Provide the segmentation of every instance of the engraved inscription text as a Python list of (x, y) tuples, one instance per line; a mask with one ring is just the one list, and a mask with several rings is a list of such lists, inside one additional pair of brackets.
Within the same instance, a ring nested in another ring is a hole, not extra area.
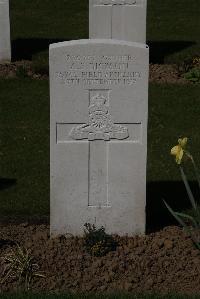
[(135, 84), (141, 77), (141, 71), (133, 70), (133, 66), (135, 62), (135, 58), (130, 55), (125, 55), (119, 56), (117, 55), (109, 56), (104, 55), (100, 56), (92, 56), (70, 55), (66, 54), (65, 58), (66, 64), (66, 71), (60, 71), (56, 72), (56, 78), (59, 83), (69, 85), (131, 85)]

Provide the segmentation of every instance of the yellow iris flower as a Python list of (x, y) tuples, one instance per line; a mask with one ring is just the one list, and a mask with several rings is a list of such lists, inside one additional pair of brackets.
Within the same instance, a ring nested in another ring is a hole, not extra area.
[(178, 141), (178, 145), (174, 146), (171, 150), (171, 155), (174, 155), (176, 158), (176, 162), (177, 164), (181, 164), (184, 153), (184, 149), (186, 146), (188, 139), (189, 138), (185, 137), (183, 138), (179, 138)]

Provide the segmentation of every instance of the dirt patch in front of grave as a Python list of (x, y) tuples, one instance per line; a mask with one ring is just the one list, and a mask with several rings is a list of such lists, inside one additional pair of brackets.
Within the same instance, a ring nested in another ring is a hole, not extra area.
[(154, 64), (150, 64), (150, 66), (149, 81), (151, 82), (177, 84), (192, 84), (191, 81), (187, 80), (184, 78), (184, 74), (179, 71), (177, 66), (175, 65), (171, 65), (165, 64), (167, 65)]
[[(180, 72), (175, 64), (173, 65), (150, 64), (150, 74), (149, 81), (151, 82), (164, 83), (187, 84), (192, 84), (191, 82), (185, 79), (183, 73)], [(33, 63), (30, 61), (18, 61), (20, 62), (16, 62), (9, 64), (0, 64), (0, 78), (5, 78), (7, 79), (19, 77), (29, 77), (33, 79), (48, 79), (48, 73), (43, 73), (35, 72)]]
[[(0, 278), (4, 277), (5, 261), (1, 258), (15, 248), (14, 242), (18, 242), (21, 246), (29, 249), (41, 271), (44, 271), (46, 277), (34, 279), (32, 283), (32, 292), (71, 292), (75, 293), (84, 292), (104, 292), (109, 293), (122, 291), (131, 292), (149, 292), (164, 293), (173, 292), (181, 294), (200, 294), (200, 251), (195, 248), (190, 238), (181, 228), (174, 226), (166, 227), (161, 231), (144, 236), (126, 237), (113, 236), (118, 243), (116, 251), (111, 252), (102, 257), (94, 257), (89, 255), (85, 250), (83, 246), (83, 238), (60, 236), (54, 239), (49, 239), (49, 225), (31, 225), (27, 223), (21, 224), (0, 224)], [(15, 278), (10, 278), (0, 286), (0, 293), (9, 292), (17, 291), (17, 282)]]

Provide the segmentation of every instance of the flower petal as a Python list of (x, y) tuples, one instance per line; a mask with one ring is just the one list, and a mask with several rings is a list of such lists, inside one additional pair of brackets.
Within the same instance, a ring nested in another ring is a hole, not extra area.
[(179, 145), (183, 148), (186, 146), (188, 139), (189, 138), (186, 137), (178, 139), (178, 141)]
[(178, 146), (174, 146), (171, 150), (171, 155), (175, 155), (176, 156), (179, 152), (181, 148), (180, 145), (176, 145)]
[(177, 164), (181, 164), (181, 163), (183, 156), (184, 153), (182, 148), (180, 146), (180, 149), (176, 156), (176, 160)]

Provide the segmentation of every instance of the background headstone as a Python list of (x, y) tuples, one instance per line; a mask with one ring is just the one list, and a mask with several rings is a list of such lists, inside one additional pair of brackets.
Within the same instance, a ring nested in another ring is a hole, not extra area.
[(10, 27), (9, 8), (9, 0), (0, 0), (0, 62), (10, 62), (11, 58), (11, 51), (10, 32)]
[(50, 77), (51, 121), (50, 127), (51, 143), (50, 150), (51, 161), (50, 165), (51, 173), (51, 235), (70, 233), (74, 235), (83, 235), (83, 227), (86, 221), (99, 227), (103, 225), (108, 233), (115, 233), (120, 235), (141, 233), (145, 233), (146, 175), (147, 134), (148, 97), (148, 77), (149, 51), (147, 46), (142, 44), (113, 40), (84, 40), (59, 43), (50, 46)]
[(89, 35), (91, 39), (98, 38), (103, 38), (125, 40), (135, 42), (146, 43), (146, 22), (147, 4), (147, 0), (90, 0), (89, 17)]

